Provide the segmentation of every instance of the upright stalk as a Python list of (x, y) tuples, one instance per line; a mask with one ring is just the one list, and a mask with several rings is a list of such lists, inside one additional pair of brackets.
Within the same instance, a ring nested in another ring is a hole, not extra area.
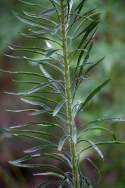
[(63, 54), (64, 72), (64, 77), (65, 89), (66, 107), (67, 124), (68, 132), (69, 136), (70, 134), (69, 140), (70, 148), (72, 167), (73, 180), (73, 184), (75, 188), (80, 188), (79, 178), (79, 174), (77, 162), (76, 149), (76, 144), (74, 140), (72, 139), (73, 131), (73, 125), (72, 108), (72, 101), (71, 84), (70, 75), (69, 62), (68, 55), (67, 38), (66, 34), (65, 19), (65, 11), (64, 0), (60, 0), (60, 4), (61, 12), (60, 16), (61, 26), (62, 38)]

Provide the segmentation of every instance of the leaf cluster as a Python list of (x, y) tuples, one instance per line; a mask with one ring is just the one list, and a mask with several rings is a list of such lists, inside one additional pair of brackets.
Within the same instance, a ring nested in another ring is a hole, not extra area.
[[(72, 141), (76, 147), (76, 154), (75, 159), (77, 162), (80, 184), (80, 188), (89, 187), (87, 188), (93, 187), (80, 167), (81, 161), (81, 154), (90, 149), (94, 149), (97, 154), (104, 160), (103, 154), (98, 146), (105, 144), (120, 144), (115, 135), (110, 129), (99, 126), (97, 121), (106, 121), (121, 120), (118, 118), (101, 118), (88, 123), (84, 129), (80, 130), (76, 122), (76, 117), (85, 110), (87, 106), (92, 100), (109, 81), (109, 79), (104, 81), (90, 92), (86, 97), (84, 101), (77, 101), (77, 92), (83, 82), (89, 79), (90, 73), (98, 64), (102, 62), (103, 58), (96, 62), (90, 63), (89, 58), (93, 46), (94, 38), (100, 19), (99, 15), (94, 8), (86, 12), (85, 7), (86, 0), (48, 0), (47, 3), (49, 8), (41, 11), (36, 11), (34, 7), (39, 6), (36, 2), (32, 3), (24, 0), (19, 0), (20, 3), (23, 3), (25, 8), (21, 14), (15, 13), (15, 16), (26, 25), (27, 29), (22, 34), (22, 36), (29, 39), (33, 39), (42, 43), (42, 47), (37, 45), (26, 47), (14, 45), (8, 47), (12, 51), (11, 55), (6, 53), (8, 57), (20, 60), (37, 67), (38, 71), (28, 72), (30, 71), (17, 71), (13, 72), (9, 71), (1, 70), (3, 72), (9, 74), (21, 76), (27, 76), (25, 80), (21, 81), (21, 84), (27, 84), (30, 89), (18, 92), (7, 92), (5, 93), (20, 97), (21, 101), (27, 104), (30, 108), (8, 110), (15, 113), (28, 112), (31, 116), (47, 117), (47, 121), (41, 118), (40, 121), (29, 122), (19, 125), (15, 125), (6, 130), (8, 132), (12, 135), (18, 137), (27, 137), (35, 143), (39, 143), (34, 147), (24, 151), (24, 157), (14, 161), (10, 161), (11, 164), (21, 167), (40, 169), (42, 171), (33, 175), (38, 176), (46, 176), (53, 177), (48, 181), (43, 182), (36, 188), (43, 188), (53, 184), (59, 188), (68, 187), (74, 188), (72, 170), (72, 156), (69, 149), (69, 142)], [(73, 133), (69, 134), (67, 123), (67, 114), (65, 104), (66, 106), (67, 100), (65, 90), (66, 90), (65, 79), (65, 70), (63, 48), (63, 40), (61, 32), (61, 20), (60, 22), (61, 12), (60, 1), (63, 1), (65, 6), (64, 17), (65, 29), (67, 45), (67, 50), (71, 83), (71, 88), (70, 88), (72, 96), (71, 103), (72, 116), (73, 118), (72, 122)], [(89, 138), (82, 138), (86, 133), (95, 130), (103, 131), (111, 135), (111, 140), (106, 142), (102, 141), (96, 143)], [(65, 170), (53, 164), (54, 161), (63, 164)], [(79, 151), (78, 146), (81, 143), (85, 143), (85, 147)], [(97, 167), (93, 163), (89, 160), (92, 166)], [(55, 131), (59, 134), (59, 137), (56, 136)], [(26, 55), (24, 56), (24, 51)]]

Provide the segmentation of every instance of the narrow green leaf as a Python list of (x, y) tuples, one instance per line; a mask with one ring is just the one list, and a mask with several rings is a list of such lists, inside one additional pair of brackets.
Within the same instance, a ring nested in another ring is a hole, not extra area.
[(106, 121), (107, 123), (107, 121), (111, 122), (109, 121), (114, 122), (125, 122), (125, 118), (117, 117), (101, 117), (103, 118), (99, 118), (95, 120), (88, 122), (86, 126), (90, 125), (91, 124), (105, 122)]
[(43, 101), (47, 101), (49, 104), (52, 103), (57, 104), (57, 101), (49, 98), (45, 96), (38, 95), (37, 93), (37, 95), (33, 94), (35, 95), (26, 96), (25, 99), (32, 99), (43, 102)]
[(54, 8), (56, 12), (58, 18), (60, 21), (60, 16), (59, 11), (57, 7), (58, 4), (57, 3), (55, 0), (49, 0)]
[(23, 11), (23, 13), (25, 16), (30, 18), (34, 18), (38, 20), (39, 19), (45, 22), (46, 25), (50, 24), (48, 25), (53, 24), (55, 26), (57, 26), (57, 23), (55, 21), (44, 16), (43, 17), (43, 13), (42, 15), (40, 14), (35, 14), (27, 11)]
[(57, 181), (49, 181), (51, 180), (47, 181), (49, 180), (45, 181), (39, 184), (36, 188), (45, 188), (49, 185), (56, 185), (56, 186), (60, 184), (59, 180)]
[(11, 71), (0, 69), (0, 72), (11, 74), (24, 75), (31, 76), (40, 77), (38, 78), (42, 78), (44, 77), (40, 74), (32, 72), (27, 72), (23, 71), (25, 72), (17, 71)]
[(48, 57), (53, 55), (54, 54), (60, 50), (56, 49), (49, 49), (47, 52), (46, 56)]
[(48, 15), (46, 16), (53, 14), (55, 12), (55, 8), (49, 8), (45, 10), (44, 10), (39, 14), (44, 15)]
[(114, 132), (109, 129), (103, 127), (95, 126), (93, 127), (89, 127), (80, 131), (79, 137), (83, 136), (86, 132), (96, 130), (105, 131), (106, 132), (113, 137), (114, 140), (116, 140), (116, 136)]
[(32, 134), (45, 136), (50, 137), (54, 139), (56, 138), (56, 136), (52, 134), (42, 131), (33, 130), (29, 130), (23, 129), (25, 130), (19, 129), (21, 130), (15, 129), (11, 129), (11, 131), (13, 134), (17, 134), (20, 135), (20, 133), (26, 133), (28, 136), (28, 132), (31, 136)]
[(27, 25), (31, 25), (29, 26), (34, 27), (41, 29), (45, 29), (43, 30), (48, 29), (46, 27), (41, 24), (36, 22), (32, 19), (26, 18), (28, 17), (25, 18), (24, 16), (20, 15), (17, 14), (19, 13), (13, 12), (16, 18), (22, 22), (23, 23)]
[(40, 142), (50, 143), (50, 141), (49, 140), (42, 137), (35, 136), (30, 134), (31, 135), (24, 133), (12, 133), (10, 134), (16, 137), (24, 137), (32, 139), (32, 140), (36, 140)]
[[(81, 37), (79, 36), (83, 36), (82, 40), (81, 41), (79, 45), (79, 49), (80, 48), (85, 40), (86, 38), (87, 40), (87, 38), (92, 31), (96, 28), (99, 23), (99, 21), (97, 20), (95, 21), (94, 19), (93, 22), (90, 23), (86, 28), (81, 31), (79, 32), (81, 33), (77, 33), (77, 36), (76, 34), (75, 39)], [(83, 34), (84, 34), (85, 35), (83, 35)]]
[(37, 85), (41, 84), (41, 82), (35, 81), (27, 81), (29, 80), (25, 81), (12, 79), (13, 82), (23, 84), (28, 84)]
[(76, 7), (74, 11), (75, 15), (73, 22), (70, 27), (71, 30), (71, 28), (74, 24), (75, 22), (76, 24), (77, 18), (77, 17), (81, 16), (80, 13), (86, 0), (81, 0)]
[[(32, 159), (32, 156), (30, 159), (30, 156), (28, 160), (27, 158), (29, 157), (25, 157), (23, 158), (22, 158), (18, 160), (13, 161), (9, 161), (10, 164), (18, 167), (27, 168), (34, 168), (32, 169), (37, 168), (42, 169), (42, 168), (46, 169), (44, 168), (48, 169), (52, 169), (53, 171), (57, 171), (54, 173), (58, 172), (56, 173), (61, 172), (62, 174), (62, 171), (57, 167), (53, 165), (49, 164), (44, 164), (46, 163), (43, 164), (39, 163), (41, 164), (36, 163), (38, 164), (30, 163), (21, 163), (24, 162), (28, 161)], [(24, 161), (19, 161), (22, 160)]]
[(61, 110), (63, 107), (65, 103), (64, 101), (62, 102), (61, 102), (58, 104), (57, 105), (55, 108), (53, 112), (53, 116), (55, 117)]
[(21, 99), (22, 101), (29, 104), (37, 106), (40, 106), (47, 111), (51, 111), (51, 108), (45, 104), (40, 102), (26, 99), (22, 98)]
[[(95, 145), (97, 146), (101, 145), (99, 146), (104, 145), (110, 145), (114, 144), (118, 145), (125, 144), (125, 141), (113, 140), (115, 141), (108, 141), (96, 142)], [(78, 155), (79, 155), (83, 152), (87, 150), (92, 148), (93, 146), (92, 145), (87, 147), (86, 147), (80, 151)]]
[(108, 84), (110, 80), (109, 79), (105, 81), (95, 89), (88, 95), (84, 102), (82, 102), (80, 106), (79, 111), (84, 108), (89, 101), (101, 90), (104, 86)]
[(81, 0), (79, 4), (77, 6), (75, 10), (77, 11), (77, 13), (78, 15), (81, 11), (86, 0)]
[(92, 142), (94, 141), (88, 140), (80, 139), (82, 140), (78, 140), (77, 144), (81, 143), (82, 142), (86, 142), (90, 144), (91, 146), (97, 153), (101, 158), (102, 159), (104, 160), (104, 158), (103, 154), (96, 144), (97, 143)]
[(83, 73), (83, 69), (89, 58), (90, 54), (91, 51), (93, 46), (93, 42), (91, 42), (86, 54), (81, 66), (79, 70), (78, 77), (82, 76)]
[(69, 136), (70, 135), (65, 135), (59, 140), (58, 147), (58, 151), (61, 151), (65, 143)]
[(17, 113), (26, 112), (35, 112), (33, 111), (38, 112), (40, 110), (34, 109), (20, 109), (18, 110), (14, 109), (16, 110), (12, 109), (14, 110), (10, 109), (6, 109), (6, 111), (11, 112)]
[(45, 121), (38, 122), (36, 121), (34, 122), (30, 122), (23, 124), (15, 125), (8, 128), (11, 129), (18, 129), (26, 127), (31, 127), (32, 125), (42, 127), (42, 128), (47, 127), (56, 127), (63, 130), (63, 128), (58, 124)]
[(90, 66), (85, 72), (84, 74), (87, 74), (100, 63), (104, 60), (104, 57), (102, 58), (95, 63)]
[(68, 167), (72, 168), (71, 162), (66, 155), (62, 154), (63, 153), (51, 152), (49, 150), (49, 153), (45, 153), (47, 152), (43, 153), (43, 151), (40, 151), (42, 159), (43, 158), (44, 160), (44, 158), (48, 160), (50, 159), (53, 160), (57, 160), (64, 164), (68, 165)]
[(64, 179), (64, 176), (61, 174), (53, 172), (46, 172), (44, 173), (38, 173), (33, 175), (36, 176), (52, 176), (57, 177), (63, 179)]
[(33, 3), (28, 1), (28, 2), (24, 0), (17, 0), (20, 2), (26, 5), (35, 6), (39, 6), (41, 5), (37, 3)]
[(38, 54), (39, 55), (44, 55), (44, 53), (42, 52), (36, 51), (35, 49), (33, 50), (26, 48), (28, 49), (23, 48), (25, 49), (22, 48), (22, 49), (17, 48), (19, 49), (12, 48), (14, 47), (9, 46), (9, 49), (13, 51), (25, 52)]
[(40, 69), (43, 74), (46, 78), (49, 78), (47, 79), (53, 81), (52, 84), (55, 88), (56, 90), (60, 92), (60, 94), (64, 95), (63, 94), (63, 92), (64, 92), (62, 87), (64, 86), (60, 83), (60, 81), (54, 79), (43, 66), (44, 65), (40, 65)]
[(53, 79), (51, 75), (47, 72), (43, 66), (44, 65), (40, 65), (40, 69), (44, 76), (49, 79)]
[(32, 159), (32, 156), (30, 155), (25, 155), (25, 156), (19, 159), (11, 161), (8, 162), (11, 164), (16, 165), (16, 164), (28, 161)]
[(100, 170), (98, 166), (89, 158), (85, 159), (90, 163), (92, 167), (94, 167), (97, 172), (99, 176), (99, 178), (98, 183), (100, 179), (100, 177), (102, 177), (101, 171)]
[(28, 96), (42, 90), (43, 89), (48, 88), (46, 87), (51, 87), (51, 85), (53, 81), (48, 81), (50, 82), (43, 83), (35, 87), (34, 87), (31, 89), (27, 91), (23, 92), (19, 92), (15, 93), (11, 92), (5, 92), (3, 93), (8, 94), (18, 96)]
[(71, 160), (65, 155), (62, 153), (56, 153), (56, 154), (59, 158), (63, 158), (61, 159), (63, 160), (68, 164), (71, 169), (72, 167)]
[[(86, 51), (86, 49), (91, 42), (95, 34), (97, 27), (96, 29), (96, 24), (94, 28), (92, 28), (92, 30), (87, 31), (83, 37), (78, 47), (78, 49), (84, 48), (83, 49), (80, 53), (78, 58), (76, 67), (75, 72), (76, 73), (78, 68), (80, 65), (82, 59)], [(89, 38), (88, 37), (91, 32), (91, 34)], [(85, 44), (83, 43), (85, 42)], [(84, 47), (83, 45), (84, 44)], [(90, 49), (91, 51), (91, 48)]]
[(29, 149), (24, 150), (24, 153), (28, 154), (32, 154), (36, 152), (42, 152), (42, 153), (47, 150), (47, 151), (51, 151), (49, 150), (51, 149), (55, 150), (57, 147), (57, 145), (52, 143), (47, 144), (41, 145), (40, 145), (33, 147)]

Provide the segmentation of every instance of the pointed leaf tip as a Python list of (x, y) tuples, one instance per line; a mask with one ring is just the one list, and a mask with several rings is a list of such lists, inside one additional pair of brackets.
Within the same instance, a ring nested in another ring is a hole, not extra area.
[(55, 117), (61, 110), (65, 102), (61, 102), (59, 103), (58, 103), (53, 112), (53, 116)]
[(97, 87), (86, 97), (85, 101), (81, 103), (79, 111), (81, 111), (91, 99), (95, 96), (96, 96), (96, 95), (104, 86), (105, 88), (105, 84), (106, 85), (109, 83), (110, 79), (109, 79), (105, 81)]

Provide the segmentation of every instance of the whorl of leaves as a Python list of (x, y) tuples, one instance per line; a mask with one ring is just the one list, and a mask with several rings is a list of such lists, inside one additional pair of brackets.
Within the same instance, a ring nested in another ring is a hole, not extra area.
[[(76, 149), (81, 142), (85, 142), (85, 148), (77, 151), (77, 156), (75, 156), (78, 164), (79, 177), (80, 181), (80, 188), (87, 187), (92, 187), (88, 179), (83, 172), (80, 166), (80, 157), (83, 152), (88, 149), (93, 148), (99, 156), (103, 159), (103, 154), (98, 146), (104, 144), (119, 144), (114, 134), (110, 129), (102, 127), (98, 125), (94, 126), (97, 120), (91, 122), (88, 126), (79, 132), (77, 125), (75, 123), (75, 119), (81, 111), (85, 109), (88, 104), (109, 81), (108, 79), (92, 90), (88, 95), (84, 101), (80, 102), (76, 101), (76, 97), (77, 91), (83, 81), (87, 79), (90, 71), (104, 59), (99, 60), (95, 63), (89, 64), (89, 58), (93, 45), (94, 38), (100, 19), (98, 14), (95, 9), (86, 11), (84, 7), (86, 2), (85, 0), (65, 0), (65, 13), (64, 11), (65, 21), (66, 35), (68, 54), (68, 58), (72, 85), (71, 85), (72, 101), (73, 125), (74, 131), (74, 135), (69, 135), (67, 128), (65, 104), (66, 102), (64, 78), (64, 60), (62, 47), (63, 41), (61, 33), (60, 8), (60, 0), (50, 0), (46, 1), (46, 9), (40, 8), (40, 3), (23, 0), (18, 0), (26, 8), (20, 13), (14, 13), (17, 18), (26, 25), (27, 30), (21, 35), (25, 38), (32, 39), (42, 43), (42, 47), (36, 43), (32, 46), (26, 47), (14, 45), (8, 47), (12, 51), (11, 55), (7, 54), (6, 55), (12, 58), (21, 60), (38, 67), (39, 71), (35, 72), (23, 71), (14, 72), (2, 70), (1, 71), (9, 74), (21, 76), (26, 76), (27, 79), (21, 82), (31, 86), (29, 89), (15, 93), (13, 92), (6, 92), (6, 93), (20, 97), (21, 101), (31, 106), (29, 109), (20, 109), (8, 110), (15, 113), (23, 112), (27, 112), (31, 115), (36, 116), (47, 116), (47, 121), (40, 120), (39, 122), (30, 122), (19, 125), (11, 126), (7, 131), (14, 136), (19, 137), (27, 137), (35, 143), (38, 143), (35, 147), (24, 151), (24, 157), (14, 161), (10, 161), (10, 163), (19, 167), (23, 167), (39, 169), (42, 171), (33, 175), (38, 176), (46, 176), (53, 177), (48, 181), (43, 182), (36, 188), (43, 188), (52, 185), (59, 188), (68, 187), (74, 188), (72, 177), (72, 157), (69, 148), (69, 139), (75, 140), (76, 144)], [(91, 140), (83, 139), (82, 135), (86, 134), (89, 131), (95, 130), (95, 129), (106, 132), (111, 135), (112, 141), (95, 143)], [(63, 164), (65, 170), (53, 164), (53, 161), (57, 161), (57, 164)], [(120, 119), (107, 118), (108, 121), (116, 120)], [(98, 120), (101, 121), (105, 121), (105, 118)], [(92, 162), (91, 162), (92, 166), (97, 167)], [(44, 159), (44, 163), (39, 161)], [(34, 161), (38, 159), (39, 163)], [(36, 11), (37, 7), (39, 7), (38, 11)], [(22, 55), (24, 52), (26, 55)]]

